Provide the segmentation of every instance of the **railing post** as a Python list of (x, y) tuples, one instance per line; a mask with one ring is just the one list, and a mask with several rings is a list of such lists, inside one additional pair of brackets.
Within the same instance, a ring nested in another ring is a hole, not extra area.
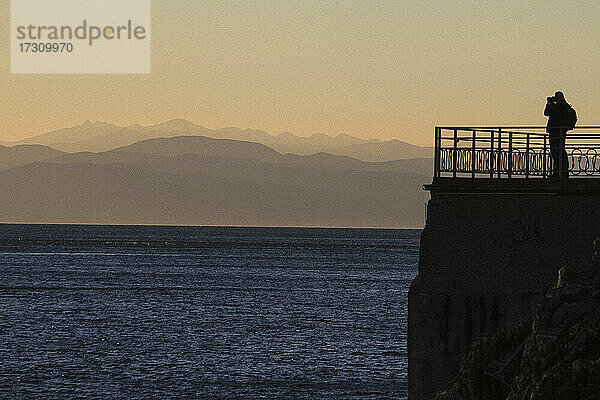
[(441, 154), (440, 156), (441, 151), (440, 144), (440, 129), (437, 127), (435, 127), (434, 148), (434, 177), (440, 177), (440, 162)]
[(512, 153), (512, 144), (513, 132), (511, 131), (509, 131), (509, 140), (508, 167), (508, 178), (510, 179), (512, 176), (512, 168), (513, 164)]
[(526, 166), (525, 177), (527, 178), (529, 177), (530, 163), (530, 134), (531, 133), (527, 132), (526, 137)]
[(546, 177), (547, 177), (547, 134), (545, 134), (544, 137), (543, 157), (543, 176)]
[(457, 130), (455, 127), (454, 131), (454, 135), (453, 140), (454, 138), (453, 153), (453, 178), (456, 178), (457, 172), (457, 154), (458, 156), (457, 147), (458, 140), (457, 135)]
[(490, 178), (493, 178), (494, 172), (494, 131), (492, 127), (490, 134), (490, 144), (491, 142), (490, 149), (490, 155), (489, 159), (490, 163)]
[(501, 138), (502, 128), (498, 128), (498, 160), (497, 164), (498, 174), (498, 178), (501, 178), (502, 163), (501, 156), (501, 151), (502, 147)]
[(472, 133), (472, 176), (473, 180), (475, 178), (476, 160), (476, 130), (473, 130)]
[[(562, 180), (564, 174), (563, 171), (564, 166), (563, 165), (563, 156), (562, 158), (563, 153), (562, 151), (566, 152), (566, 140), (562, 147), (562, 150), (559, 155), (558, 160), (558, 166), (557, 170), (558, 174), (558, 177)], [(563, 142), (562, 141), (563, 128), (561, 128), (563, 127), (557, 128), (559, 135), (559, 143)]]

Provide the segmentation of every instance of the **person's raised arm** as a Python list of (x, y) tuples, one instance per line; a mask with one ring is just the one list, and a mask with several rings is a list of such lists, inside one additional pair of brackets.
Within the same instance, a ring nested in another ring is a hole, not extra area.
[(544, 111), (544, 116), (550, 116), (553, 110), (553, 104), (549, 102), (547, 102)]

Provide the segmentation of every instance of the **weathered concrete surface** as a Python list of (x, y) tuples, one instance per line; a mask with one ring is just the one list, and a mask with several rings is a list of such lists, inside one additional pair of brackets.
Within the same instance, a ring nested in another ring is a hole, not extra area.
[(596, 194), (492, 193), (433, 193), (428, 205), (427, 222), (421, 238), (419, 274), (411, 286), (409, 294), (409, 400), (425, 400), (433, 398), (437, 392), (444, 390), (454, 376), (471, 340), (478, 335), (512, 328), (531, 318), (540, 295), (552, 287), (556, 280), (556, 270), (562, 266), (580, 263), (589, 259), (589, 244), (600, 235), (600, 196)]

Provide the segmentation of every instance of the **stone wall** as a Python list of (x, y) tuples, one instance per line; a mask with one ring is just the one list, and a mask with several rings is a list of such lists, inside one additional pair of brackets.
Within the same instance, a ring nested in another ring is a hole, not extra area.
[(589, 244), (600, 235), (600, 196), (592, 194), (524, 193), (433, 193), (428, 205), (427, 222), (421, 238), (419, 274), (412, 284), (409, 294), (409, 400), (428, 400), (444, 389), (455, 375), (466, 348), (475, 336), (513, 327), (531, 318), (540, 295), (548, 290), (556, 281), (556, 271), (562, 266), (589, 260)]

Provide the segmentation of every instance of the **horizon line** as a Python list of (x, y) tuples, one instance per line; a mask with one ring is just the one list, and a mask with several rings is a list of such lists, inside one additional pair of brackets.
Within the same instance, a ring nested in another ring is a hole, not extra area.
[(179, 227), (202, 228), (245, 228), (268, 229), (288, 229), (292, 228), (301, 229), (339, 229), (374, 230), (421, 230), (425, 227), (386, 227), (364, 226), (327, 226), (305, 225), (217, 225), (174, 224), (130, 223), (96, 223), (74, 222), (51, 222), (47, 223), (41, 222), (0, 222), (0, 225), (27, 225), (34, 226), (38, 225), (75, 226), (88, 226), (92, 227), (97, 226), (102, 227), (109, 226), (120, 227), (118, 226), (131, 227)]

